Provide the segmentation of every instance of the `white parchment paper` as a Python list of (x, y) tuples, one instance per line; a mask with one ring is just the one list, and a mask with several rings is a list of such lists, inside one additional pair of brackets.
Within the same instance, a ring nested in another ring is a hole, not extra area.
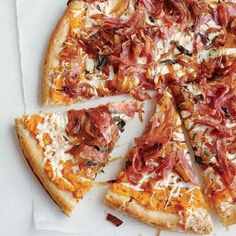
[[(125, 216), (110, 209), (103, 204), (103, 199), (108, 187), (95, 187), (81, 200), (74, 212), (73, 216), (69, 218), (63, 214), (50, 198), (35, 178), (32, 181), (33, 191), (33, 218), (36, 229), (45, 230), (58, 231), (68, 233), (75, 233), (84, 236), (150, 236), (156, 235), (157, 231), (135, 220)], [(66, 0), (41, 0), (37, 1), (29, 0), (16, 0), (20, 42), (19, 41), (20, 48), (24, 93), (27, 113), (31, 113), (38, 112), (42, 110), (53, 111), (63, 111), (69, 109), (65, 107), (41, 108), (39, 104), (41, 66), (49, 38), (59, 18), (63, 13), (66, 6)], [(112, 155), (114, 157), (124, 155), (131, 146), (133, 138), (141, 134), (153, 110), (153, 103), (150, 101), (145, 104), (144, 124), (139, 122), (137, 117), (127, 125), (126, 130), (122, 135), (118, 144)], [(104, 181), (114, 179), (124, 163), (124, 159), (119, 160), (109, 164), (105, 169), (105, 173), (99, 175), (96, 181)], [(90, 107), (114, 101), (121, 101), (128, 98), (128, 96), (117, 96), (110, 98), (104, 98), (97, 100), (88, 102), (70, 107), (79, 108)], [(213, 214), (215, 226), (215, 232), (212, 234), (221, 236), (224, 234), (235, 236), (236, 232), (236, 227), (232, 227), (228, 230), (222, 227)], [(114, 214), (124, 221), (123, 225), (117, 228), (105, 219), (107, 212)], [(161, 235), (181, 235), (176, 233), (162, 232)]]

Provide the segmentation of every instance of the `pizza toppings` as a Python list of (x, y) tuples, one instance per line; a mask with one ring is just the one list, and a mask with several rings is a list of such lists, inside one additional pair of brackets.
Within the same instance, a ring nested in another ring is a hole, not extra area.
[[(27, 128), (37, 141), (44, 154), (43, 166), (45, 172), (50, 180), (60, 188), (64, 190), (72, 192), (75, 197), (79, 198), (83, 196), (83, 187), (86, 192), (91, 186), (91, 182), (107, 163), (109, 155), (113, 149), (115, 144), (119, 138), (120, 132), (124, 131), (124, 127), (128, 119), (133, 118), (134, 114), (138, 111), (138, 103), (131, 100), (120, 103), (103, 105), (85, 110), (71, 110), (62, 115), (56, 114), (47, 114), (28, 116), (24, 117), (24, 122)], [(120, 121), (116, 122), (119, 117)]]
[[(224, 218), (225, 216), (225, 212), (224, 208), (221, 208), (221, 204), (228, 203), (235, 199), (235, 153), (234, 145), (235, 139), (235, 104), (236, 100), (235, 93), (235, 78), (232, 76), (225, 76), (222, 74), (216, 78), (209, 80), (204, 79), (193, 83), (187, 84), (185, 89), (180, 89), (177, 96), (181, 96), (181, 99), (177, 100), (181, 113), (182, 114), (188, 114), (184, 118), (185, 125), (187, 129), (195, 154), (195, 160), (202, 170), (206, 184), (205, 192), (213, 204), (216, 205), (220, 215)], [(196, 96), (201, 95), (200, 101)], [(225, 217), (224, 222), (228, 222)]]
[[(163, 95), (159, 90), (156, 101), (157, 101), (156, 111), (143, 135), (135, 140), (135, 146), (129, 152), (127, 156), (127, 162), (125, 167), (112, 187), (112, 191), (130, 197), (142, 205), (151, 210), (158, 210), (166, 212), (176, 213), (181, 215), (182, 210), (187, 208), (188, 203), (198, 208), (198, 201), (203, 201), (200, 195), (200, 190), (197, 186), (196, 177), (191, 166), (186, 144), (183, 143), (184, 141), (175, 138), (173, 134), (183, 134), (179, 117), (175, 110), (172, 97), (168, 91), (163, 91)], [(168, 128), (164, 124), (168, 123)], [(165, 138), (167, 132), (168, 139)], [(195, 194), (199, 196), (194, 197)], [(188, 215), (187, 218), (192, 216)]]
[(157, 88), (170, 77), (178, 81), (187, 80), (195, 80), (198, 75), (213, 74), (218, 64), (213, 59), (218, 60), (220, 55), (212, 56), (215, 50), (227, 44), (225, 28), (225, 24), (231, 24), (234, 32), (234, 24), (232, 16), (234, 9), (233, 4), (219, 3), (218, 8), (213, 10), (210, 5), (202, 1), (177, 1), (167, 0), (159, 2), (149, 0), (137, 1), (116, 1), (111, 5), (109, 1), (97, 2), (92, 1), (79, 3), (83, 6), (78, 9), (73, 5), (73, 13), (70, 17), (70, 29), (60, 53), (59, 66), (50, 73), (52, 80), (51, 96), (54, 103), (72, 103), (78, 101), (88, 100), (95, 97), (125, 93), (129, 93), (141, 102), (151, 97), (144, 90)]

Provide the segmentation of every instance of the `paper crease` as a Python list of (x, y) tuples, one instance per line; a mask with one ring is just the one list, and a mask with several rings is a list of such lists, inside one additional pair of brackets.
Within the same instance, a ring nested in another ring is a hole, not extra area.
[(20, 35), (19, 24), (18, 9), (17, 11), (18, 7), (17, 0), (15, 0), (14, 8), (15, 14), (15, 21), (17, 37), (17, 41), (18, 55), (20, 67), (20, 71), (21, 85), (22, 95), (24, 110), (24, 114), (28, 113), (27, 112), (26, 100), (25, 93), (25, 85), (23, 73), (22, 59), (21, 54), (22, 56), (22, 52), (20, 42)]

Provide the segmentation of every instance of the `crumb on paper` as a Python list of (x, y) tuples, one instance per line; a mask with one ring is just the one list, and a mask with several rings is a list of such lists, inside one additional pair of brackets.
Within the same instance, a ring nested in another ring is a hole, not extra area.
[(117, 217), (109, 213), (107, 213), (106, 220), (111, 222), (112, 223), (117, 227), (119, 227), (122, 223), (123, 225), (123, 221), (121, 220)]

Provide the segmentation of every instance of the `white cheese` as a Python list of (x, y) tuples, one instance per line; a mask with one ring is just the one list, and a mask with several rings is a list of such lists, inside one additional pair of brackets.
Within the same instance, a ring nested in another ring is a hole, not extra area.
[(151, 175), (144, 175), (142, 179), (141, 179), (137, 185), (133, 185), (129, 183), (122, 183), (123, 186), (124, 184), (124, 186), (132, 189), (136, 191), (142, 191), (144, 190), (140, 187), (151, 177), (153, 176)]
[[(44, 159), (42, 165), (44, 165), (47, 160), (50, 162), (52, 168), (53, 174), (53, 180), (57, 177), (62, 177), (61, 173), (62, 167), (63, 166), (59, 163), (61, 162), (65, 162), (69, 160), (73, 159), (73, 156), (64, 152), (69, 149), (73, 146), (67, 142), (63, 136), (67, 137), (66, 132), (65, 134), (65, 129), (67, 122), (67, 117), (65, 113), (65, 115), (53, 114), (46, 114), (48, 115), (44, 115), (44, 122), (41, 124), (37, 124), (38, 133), (36, 137), (38, 141), (40, 146), (44, 149)], [(49, 136), (51, 140), (50, 144), (45, 145), (43, 141), (43, 137), (45, 134)]]
[(224, 48), (221, 53), (223, 55), (225, 55), (236, 56), (236, 48)]
[[(185, 227), (194, 231), (202, 234), (206, 233), (205, 232), (206, 225), (208, 227), (212, 227), (211, 222), (210, 216), (205, 208), (196, 208), (198, 209), (192, 208), (188, 208), (190, 209), (187, 209), (188, 218), (186, 220)], [(202, 233), (201, 231), (202, 229)]]
[(137, 61), (139, 65), (140, 64), (146, 64), (147, 62), (147, 58), (145, 57), (139, 57)]
[(212, 167), (208, 167), (203, 173), (203, 175), (206, 177), (204, 178), (208, 180), (206, 181), (212, 181), (216, 183), (221, 187), (215, 191), (220, 191), (224, 189), (225, 188), (223, 182), (221, 180), (220, 176), (216, 173)]
[(230, 202), (224, 202), (222, 203), (218, 206), (219, 210), (223, 213), (224, 217), (228, 217), (228, 216), (232, 215), (232, 206), (233, 206), (235, 205), (228, 203)]
[(192, 114), (188, 111), (181, 111), (181, 115), (183, 119), (191, 115)]
[(178, 141), (182, 142), (186, 140), (185, 139), (183, 132), (175, 132), (177, 131), (173, 132), (173, 139), (174, 141)]
[(86, 70), (91, 73), (94, 69), (95, 64), (93, 59), (88, 57), (87, 57), (85, 61), (86, 66)]
[(226, 155), (227, 158), (234, 164), (236, 164), (236, 153), (231, 153), (227, 152)]
[(195, 95), (197, 95), (202, 94), (201, 90), (194, 84), (189, 83), (187, 86), (187, 90), (191, 93)]

